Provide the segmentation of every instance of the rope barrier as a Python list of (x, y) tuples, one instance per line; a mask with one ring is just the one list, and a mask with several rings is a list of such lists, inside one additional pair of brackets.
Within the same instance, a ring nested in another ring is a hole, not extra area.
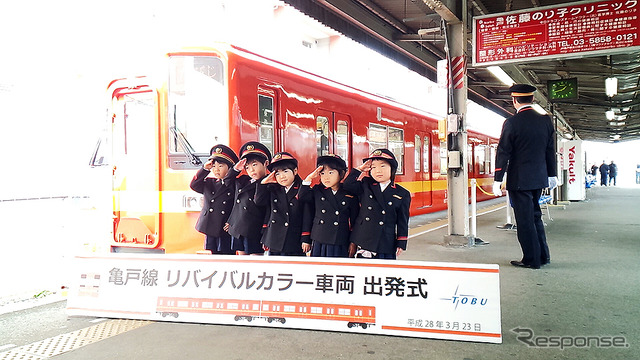
[(496, 195), (486, 192), (476, 181), (476, 186), (480, 191), (486, 195), (490, 196), (494, 196)]

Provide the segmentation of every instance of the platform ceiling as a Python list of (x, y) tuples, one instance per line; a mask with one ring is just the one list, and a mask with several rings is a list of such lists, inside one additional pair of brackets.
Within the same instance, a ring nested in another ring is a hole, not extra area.
[[(576, 134), (582, 139), (602, 142), (640, 140), (640, 50), (616, 54), (574, 59), (565, 59), (530, 62), (501, 66), (515, 81), (533, 84), (539, 89), (538, 102), (547, 109), (547, 80), (567, 78), (578, 78), (579, 99), (554, 104), (559, 120), (560, 133)], [(435, 81), (436, 77), (436, 61), (445, 58), (445, 44), (441, 25), (442, 11), (436, 12), (426, 3), (441, 2), (436, 0), (283, 0), (283, 1), (324, 24)], [(513, 109), (507, 87), (483, 67), (473, 68), (469, 60), (468, 69), (469, 98), (505, 116), (511, 116)], [(468, 0), (468, 54), (472, 55), (471, 17), (576, 2), (559, 0)], [(605, 93), (605, 79), (612, 75), (619, 79), (618, 95), (608, 99)], [(453, 1), (442, 0), (443, 5), (454, 14), (461, 14), (461, 0)], [(616, 108), (617, 122), (625, 125), (613, 125), (605, 116), (605, 111)], [(418, 35), (418, 29), (425, 29), (426, 34)]]

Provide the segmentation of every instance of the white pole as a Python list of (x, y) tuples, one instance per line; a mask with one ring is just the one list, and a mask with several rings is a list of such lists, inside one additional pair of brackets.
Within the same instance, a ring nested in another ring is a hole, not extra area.
[(477, 236), (476, 231), (477, 210), (476, 189), (476, 184), (477, 180), (474, 178), (470, 180), (471, 182), (470, 188), (471, 190), (470, 194), (471, 198), (471, 212), (470, 219), (471, 221), (470, 226), (470, 232), (471, 238), (475, 240)]

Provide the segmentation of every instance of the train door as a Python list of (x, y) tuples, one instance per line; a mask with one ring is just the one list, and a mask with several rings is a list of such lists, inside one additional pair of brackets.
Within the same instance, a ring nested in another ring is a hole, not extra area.
[(147, 87), (135, 92), (128, 88), (114, 91), (111, 110), (112, 132), (113, 187), (114, 213), (114, 241), (111, 251), (118, 251), (123, 248), (153, 248), (157, 243), (158, 215), (159, 211), (158, 180), (156, 176), (158, 165), (157, 147), (153, 140), (157, 132), (155, 118), (156, 94)]
[(350, 115), (322, 110), (318, 110), (316, 118), (316, 149), (318, 157), (332, 153), (337, 155), (344, 159), (348, 168), (351, 168), (351, 127), (352, 125)]
[(419, 202), (417, 206), (418, 209), (432, 206), (433, 197), (432, 199), (431, 162), (431, 134), (423, 131), (416, 131), (415, 138), (415, 147), (414, 168), (416, 175), (416, 181), (420, 182), (420, 188), (423, 195), (417, 198)]

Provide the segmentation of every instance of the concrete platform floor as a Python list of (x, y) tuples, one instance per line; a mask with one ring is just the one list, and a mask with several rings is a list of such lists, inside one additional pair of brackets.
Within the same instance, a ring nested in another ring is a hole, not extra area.
[[(60, 360), (85, 359), (396, 359), (640, 359), (640, 328), (637, 324), (640, 314), (640, 188), (597, 187), (587, 190), (587, 201), (569, 203), (563, 208), (551, 208), (552, 222), (545, 216), (547, 235), (552, 258), (551, 263), (538, 271), (510, 266), (509, 260), (519, 260), (521, 255), (515, 231), (498, 229), (505, 221), (505, 209), (494, 211), (478, 217), (478, 236), (491, 244), (472, 248), (453, 248), (442, 245), (446, 227), (431, 231), (411, 239), (409, 249), (402, 257), (406, 260), (494, 263), (500, 264), (503, 344), (490, 344), (287, 329), (152, 322), (128, 331), (52, 357)], [(0, 352), (8, 342), (19, 346), (51, 336), (53, 332), (63, 333), (90, 325), (93, 319), (65, 319), (63, 302), (0, 315)], [(414, 227), (423, 223), (437, 224), (437, 215), (411, 220)], [(0, 359), (9, 359), (10, 349), (0, 355)], [(31, 319), (25, 323), (19, 319)]]

